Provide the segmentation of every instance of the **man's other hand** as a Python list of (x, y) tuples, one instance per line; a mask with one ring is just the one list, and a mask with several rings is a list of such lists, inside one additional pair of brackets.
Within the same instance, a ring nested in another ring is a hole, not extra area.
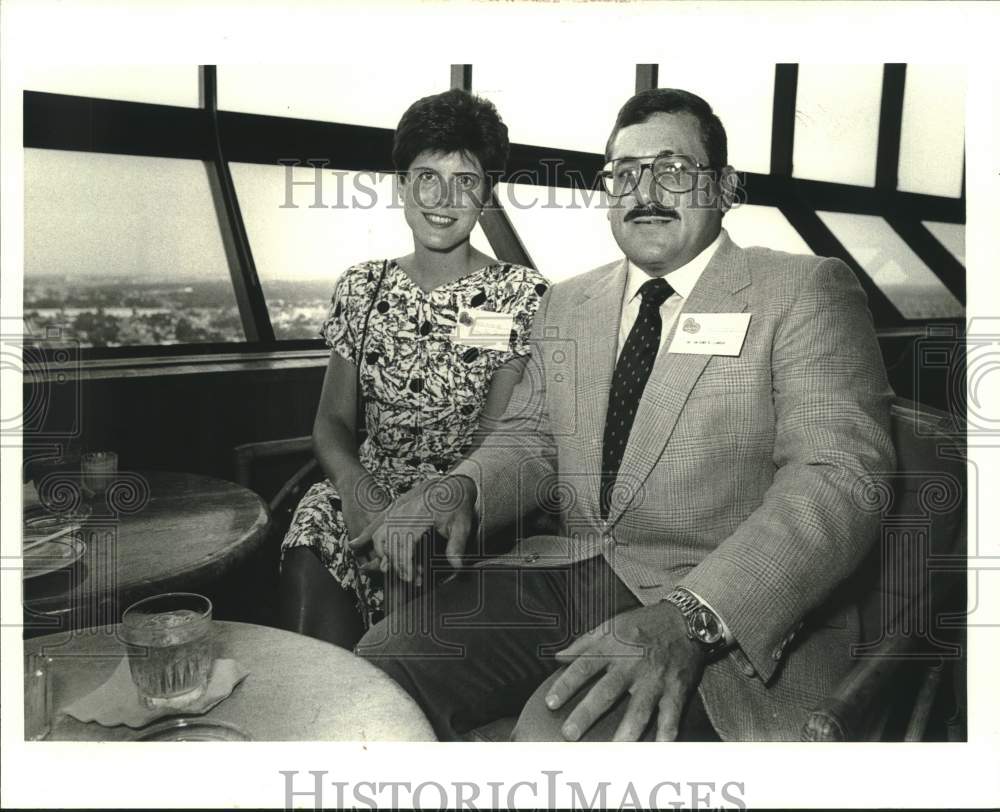
[(349, 544), (355, 552), (362, 553), (370, 544), (373, 548), (371, 560), (361, 568), (368, 571), (393, 569), (401, 580), (421, 586), (422, 574), (416, 560), (417, 545), (433, 530), (447, 540), (446, 556), (453, 567), (461, 569), (463, 553), (475, 525), (476, 486), (471, 478), (460, 475), (450, 475), (421, 483), (397, 499), (389, 509), (378, 516)]
[(614, 741), (637, 741), (642, 735), (653, 713), (658, 711), (656, 741), (676, 740), (681, 716), (688, 699), (699, 683), (704, 665), (704, 655), (698, 643), (688, 638), (685, 618), (674, 606), (661, 603), (631, 610), (618, 615), (575, 640), (570, 646), (556, 654), (557, 660), (569, 666), (554, 683), (544, 699), (551, 710), (558, 709), (597, 674), (604, 673), (573, 711), (562, 727), (562, 735), (568, 740), (577, 740), (607, 711), (626, 694), (630, 694), (625, 715), (614, 736)]

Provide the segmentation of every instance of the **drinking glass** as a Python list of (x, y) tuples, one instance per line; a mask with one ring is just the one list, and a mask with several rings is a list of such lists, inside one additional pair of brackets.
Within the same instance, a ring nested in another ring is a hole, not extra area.
[(24, 686), (24, 737), (26, 741), (37, 741), (45, 738), (50, 731), (52, 710), (52, 690), (49, 658), (39, 653), (32, 653), (25, 656)]
[(207, 597), (194, 593), (174, 592), (151, 597), (134, 603), (124, 612), (122, 620), (122, 636), (127, 645), (129, 666), (141, 700), (146, 707), (182, 707), (200, 699), (206, 691), (213, 662), (212, 603)]
[(118, 464), (118, 456), (115, 452), (107, 451), (97, 451), (84, 454), (81, 459), (82, 485), (95, 494), (101, 494), (106, 490), (113, 480), (117, 472)]

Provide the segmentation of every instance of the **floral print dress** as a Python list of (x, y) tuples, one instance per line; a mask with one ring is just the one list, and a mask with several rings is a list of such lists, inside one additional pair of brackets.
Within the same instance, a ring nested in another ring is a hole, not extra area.
[[(494, 263), (428, 292), (421, 289), (394, 260), (376, 260), (353, 266), (338, 280), (321, 333), (332, 350), (360, 368), (360, 391), (363, 396), (367, 437), (358, 449), (361, 463), (394, 499), (425, 479), (443, 474), (456, 465), (471, 442), (494, 372), (508, 361), (528, 353), (531, 322), (548, 282), (536, 270), (510, 263)], [(359, 562), (347, 544), (349, 537), (342, 512), (340, 495), (329, 479), (312, 486), (302, 497), (282, 545), (282, 552), (297, 546), (311, 547), (341, 587), (355, 592), (366, 627), (381, 618), (384, 599), (381, 585), (359, 570)], [(497, 324), (510, 326), (509, 340), (485, 342), (467, 338), (461, 327), (477, 320), (489, 323), (491, 313), (499, 314)]]

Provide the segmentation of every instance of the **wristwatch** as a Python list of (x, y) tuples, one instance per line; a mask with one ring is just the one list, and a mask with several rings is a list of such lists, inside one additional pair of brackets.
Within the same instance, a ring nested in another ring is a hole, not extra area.
[(722, 623), (716, 614), (687, 589), (677, 588), (667, 595), (663, 600), (675, 606), (685, 618), (688, 638), (698, 642), (706, 655), (711, 655), (721, 650), (726, 644)]

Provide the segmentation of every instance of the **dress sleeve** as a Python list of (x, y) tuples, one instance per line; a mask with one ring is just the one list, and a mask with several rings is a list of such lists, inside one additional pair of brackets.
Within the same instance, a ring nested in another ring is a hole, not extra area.
[(356, 364), (357, 333), (362, 329), (357, 318), (365, 316), (359, 303), (365, 300), (365, 287), (366, 274), (357, 267), (351, 267), (339, 278), (335, 286), (327, 316), (319, 331), (328, 346), (346, 360)]
[(514, 266), (507, 276), (509, 281), (508, 296), (503, 309), (514, 315), (511, 337), (510, 351), (514, 357), (530, 355), (530, 337), (532, 323), (542, 297), (549, 287), (548, 280), (537, 271), (523, 266)]

